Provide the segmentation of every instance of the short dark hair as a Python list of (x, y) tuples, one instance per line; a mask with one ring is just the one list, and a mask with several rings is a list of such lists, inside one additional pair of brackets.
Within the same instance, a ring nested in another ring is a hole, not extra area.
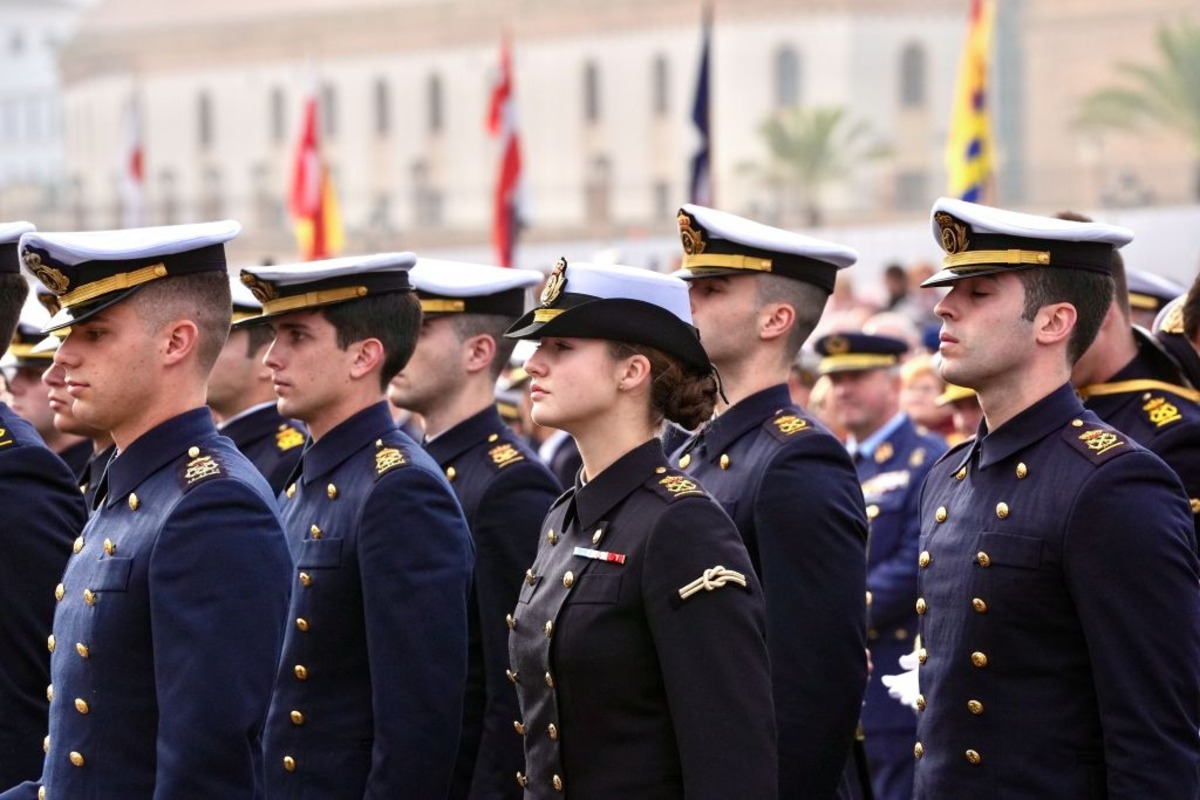
[(265, 323), (255, 323), (244, 327), (248, 335), (247, 339), (246, 354), (246, 358), (252, 358), (265, 347), (270, 346), (274, 339), (274, 333), (269, 325)]
[(454, 329), (459, 342), (478, 335), (489, 335), (495, 342), (495, 352), (489, 368), (490, 377), (493, 381), (497, 380), (504, 369), (516, 345), (517, 340), (504, 337), (505, 332), (516, 319), (503, 315), (466, 313), (452, 316)]
[(224, 272), (210, 271), (178, 276), (152, 281), (139, 288), (126, 302), (136, 304), (136, 312), (143, 320), (148, 330), (157, 330), (167, 323), (177, 319), (187, 319), (195, 323), (199, 331), (197, 353), (199, 366), (205, 375), (210, 372), (220, 353), (228, 336), (232, 313), (230, 287), (228, 277)]
[(11, 341), (19, 322), (22, 309), (29, 292), (29, 286), (25, 278), (20, 273), (1, 273), (0, 278), (0, 334), (5, 347)]
[(1021, 271), (1017, 273), (1024, 287), (1025, 301), (1022, 318), (1032, 322), (1040, 308), (1050, 304), (1064, 302), (1073, 305), (1077, 312), (1077, 322), (1068, 339), (1067, 354), (1068, 364), (1073, 365), (1093, 342), (1112, 301), (1114, 292), (1114, 282), (1108, 275), (1077, 269), (1053, 268), (1035, 268)]
[(830, 294), (824, 289), (813, 284), (777, 275), (766, 274), (757, 276), (757, 300), (760, 308), (767, 303), (785, 303), (795, 310), (795, 322), (786, 339), (786, 360), (789, 364), (794, 358), (819, 322)]
[[(1114, 297), (1123, 316), (1127, 322), (1132, 317), (1126, 272), (1123, 257), (1118, 249), (1113, 248), (1112, 255), (1112, 277), (1114, 285)], [(1093, 219), (1080, 213), (1068, 210), (1059, 213), (1055, 216), (1061, 220), (1087, 223), (1092, 223)]]
[(384, 358), (380, 379), (382, 391), (386, 388), (391, 379), (405, 367), (413, 353), (419, 336), (422, 314), (419, 301), (412, 292), (388, 292), (322, 307), (323, 316), (334, 326), (338, 348), (345, 350), (354, 342), (376, 337), (383, 344)]

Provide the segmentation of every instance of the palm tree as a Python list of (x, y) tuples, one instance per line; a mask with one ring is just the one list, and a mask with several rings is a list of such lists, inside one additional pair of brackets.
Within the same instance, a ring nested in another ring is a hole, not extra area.
[(1138, 131), (1148, 124), (1179, 132), (1189, 141), (1196, 159), (1197, 173), (1196, 194), (1200, 198), (1200, 25), (1185, 22), (1175, 28), (1161, 27), (1157, 35), (1161, 63), (1154, 65), (1122, 63), (1118, 67), (1119, 72), (1131, 82), (1132, 86), (1115, 86), (1099, 89), (1084, 98), (1077, 121), (1080, 126)]
[(780, 212), (786, 215), (791, 209), (800, 208), (809, 226), (821, 225), (823, 192), (829, 185), (850, 175), (858, 164), (888, 155), (891, 149), (875, 140), (866, 121), (852, 121), (842, 107), (790, 107), (774, 113), (761, 123), (759, 130), (770, 155), (767, 165), (743, 164), (741, 170), (754, 174), (776, 193)]

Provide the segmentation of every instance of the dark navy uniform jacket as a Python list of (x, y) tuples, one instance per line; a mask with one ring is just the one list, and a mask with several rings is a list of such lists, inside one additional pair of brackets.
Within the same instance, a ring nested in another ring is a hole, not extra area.
[(1185, 393), (1189, 390), (1181, 386), (1178, 370), (1151, 344), (1139, 339), (1139, 353), (1130, 363), (1103, 384), (1085, 388), (1084, 405), (1102, 419), (1157, 455), (1171, 467), (1181, 479), (1190, 500), (1197, 537), (1200, 538), (1200, 406)]
[(473, 557), (471, 540), (460, 507), (440, 469), (416, 443), (397, 429), (384, 401), (356, 413), (305, 449), (295, 477), (279, 500), (295, 567), (288, 624), (266, 732), (266, 781), (270, 798), (373, 798), (431, 800), (446, 797), (458, 747), (467, 661), (467, 605)]
[[(216, 434), (208, 408), (198, 408), (168, 420), (142, 435), (110, 463), (99, 509), (88, 520), (54, 595), (58, 600), (49, 644), (52, 680), (48, 743), (41, 780), (46, 797), (85, 800), (161, 798), (263, 798), (261, 735), (280, 643), (287, 600), (288, 554), (268, 485), (227, 439)], [(37, 784), (28, 783), (3, 794), (5, 800), (37, 797)]]
[(522, 791), (512, 777), (525, 766), (520, 738), (513, 735), (512, 721), (519, 718), (516, 691), (504, 676), (509, 662), (505, 618), (517, 603), (523, 572), (536, 557), (541, 521), (562, 489), (533, 451), (506, 426), (493, 405), (426, 443), (426, 450), (442, 468), (462, 506), (475, 544), (475, 569), (469, 609), (469, 668), (463, 718), (463, 730), (450, 798), (520, 798)]
[(57, 454), (67, 464), (77, 479), (82, 479), (88, 464), (93, 454), (93, 445), (90, 439), (85, 439), (69, 446)]
[[(878, 677), (898, 671), (898, 658), (914, 649), (918, 618), (913, 605), (916, 601), (920, 527), (919, 496), (923, 481), (937, 459), (947, 448), (938, 436), (919, 432), (905, 415), (900, 423), (873, 451), (855, 459), (863, 490), (870, 527), (867, 574), (868, 606), (868, 646), (876, 668), (869, 682), (862, 717), (864, 732), (891, 731), (915, 733), (916, 721), (913, 711), (890, 697)], [(904, 757), (911, 759), (911, 744), (905, 748)]]
[(0, 663), (0, 789), (39, 777), (44, 756), (40, 743), (45, 734), (47, 707), (45, 688), (49, 681), (49, 655), (44, 647), (54, 614), (54, 589), (71, 554), (71, 543), (83, 527), (86, 515), (83, 500), (66, 465), (46, 447), (32, 426), (0, 401), (0, 508), (4, 508), (4, 520), (0, 525)]
[(860, 484), (845, 448), (801, 409), (793, 405), (783, 384), (751, 395), (719, 415), (672, 459), (697, 479), (733, 519), (745, 543), (765, 593), (767, 612), (767, 641), (771, 659), (779, 738), (780, 798), (833, 798), (850, 754), (866, 685), (865, 590), (867, 524)]
[(98, 454), (94, 452), (88, 461), (82, 474), (78, 475), (79, 487), (84, 496), (86, 508), (90, 511), (96, 507), (96, 496), (102, 485), (103, 475), (116, 451), (116, 445), (110, 445)]
[(243, 416), (236, 417), (220, 427), (221, 433), (233, 440), (238, 449), (255, 465), (268, 481), (276, 495), (283, 491), (300, 458), (307, 434), (302, 425), (279, 414), (274, 403), (260, 407)]
[(516, 685), (523, 716), (511, 725), (524, 744), (528, 769), (515, 777), (529, 799), (569, 797), (573, 800), (731, 800), (776, 798), (776, 753), (762, 593), (744, 546), (729, 519), (692, 479), (667, 467), (657, 438), (630, 451), (594, 479), (564, 494), (544, 521), (538, 553), (510, 619), (510, 678)]
[(1160, 459), (1083, 408), (1070, 386), (1065, 385), (990, 433), (981, 425), (980, 436), (951, 450), (932, 470), (922, 492), (919, 614), (922, 640), (915, 796), (921, 800), (952, 798), (1108, 798), (1112, 800), (1193, 800), (1200, 795), (1200, 677), (1200, 599), (1191, 514), (1178, 479)]

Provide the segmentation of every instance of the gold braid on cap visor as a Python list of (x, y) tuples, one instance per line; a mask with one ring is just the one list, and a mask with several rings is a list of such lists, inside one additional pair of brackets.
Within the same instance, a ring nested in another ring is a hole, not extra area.
[(168, 271), (164, 264), (158, 263), (132, 272), (115, 274), (83, 285), (58, 297), (61, 308), (68, 308), (75, 305), (83, 304), (107, 294), (135, 287), (156, 279), (167, 277)]
[(1048, 266), (1051, 262), (1051, 253), (1045, 251), (1011, 250), (988, 250), (970, 251), (946, 255), (943, 259), (943, 267), (951, 270), (958, 274), (967, 274), (996, 266), (1011, 265)]

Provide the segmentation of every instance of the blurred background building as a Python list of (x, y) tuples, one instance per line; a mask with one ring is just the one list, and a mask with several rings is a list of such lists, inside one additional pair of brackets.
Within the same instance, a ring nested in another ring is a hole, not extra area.
[[(235, 217), (245, 224), (233, 254), (244, 261), (295, 259), (287, 197), (305, 97), (313, 89), (319, 101), (321, 150), (339, 200), (347, 251), (402, 248), (457, 257), (488, 259), (499, 145), (484, 126), (503, 39), (510, 41), (523, 161), (523, 223), (516, 261), (546, 267), (558, 253), (586, 259), (601, 249), (624, 261), (665, 268), (676, 251), (674, 212), (688, 197), (689, 162), (698, 141), (691, 119), (700, 56), (702, 7), (696, 0), (555, 0), (100, 0), (81, 12), (74, 2), (1, 1), (0, 58), (22, 66), (0, 72), (0, 214), (52, 228), (102, 228)], [(862, 248), (865, 271), (881, 271), (885, 261), (936, 257), (926, 220), (931, 201), (945, 191), (944, 148), (970, 3), (963, 0), (713, 0), (710, 103), (714, 205), (770, 223), (820, 231)], [(1133, 133), (1079, 123), (1087, 96), (1122, 81), (1119, 64), (1161, 60), (1159, 30), (1200, 20), (1195, 0), (1003, 0), (997, 3), (990, 100), (996, 147), (995, 204), (1049, 213), (1072, 207), (1139, 230), (1133, 252), (1147, 267), (1186, 280), (1200, 263), (1200, 144), (1164, 127)], [(132, 168), (141, 178), (140, 194), (128, 192)]]

